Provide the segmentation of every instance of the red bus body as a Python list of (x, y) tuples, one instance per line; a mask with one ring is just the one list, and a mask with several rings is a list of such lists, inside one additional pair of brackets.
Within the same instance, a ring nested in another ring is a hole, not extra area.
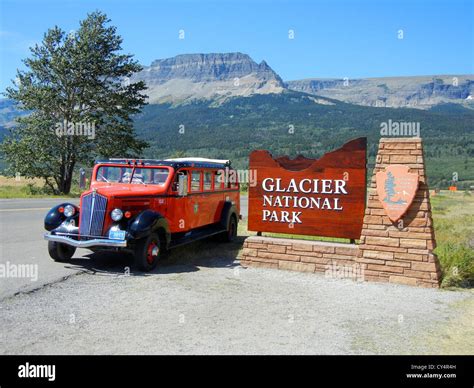
[[(240, 213), (240, 196), (239, 183), (226, 180), (230, 168), (230, 163), (198, 158), (195, 160), (181, 159), (131, 161), (124, 159), (114, 159), (97, 162), (93, 170), (90, 188), (81, 195), (80, 207), (65, 203), (57, 206), (50, 210), (45, 219), (45, 227), (50, 233), (45, 234), (45, 239), (49, 240), (50, 255), (55, 259), (68, 256), (71, 251), (79, 246), (94, 249), (133, 249), (137, 256), (148, 256), (183, 244), (216, 234), (227, 236), (227, 242), (235, 236)], [(148, 240), (152, 241), (147, 249)], [(139, 266), (146, 269), (146, 265)]]

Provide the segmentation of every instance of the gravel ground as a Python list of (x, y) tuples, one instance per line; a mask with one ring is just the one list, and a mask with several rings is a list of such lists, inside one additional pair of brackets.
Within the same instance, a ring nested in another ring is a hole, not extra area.
[(447, 291), (371, 283), (358, 283), (348, 280), (330, 279), (320, 275), (240, 267), (236, 258), (239, 244), (224, 252), (213, 244), (201, 243), (192, 248), (177, 250), (168, 262), (150, 274), (123, 274), (123, 268), (129, 262), (121, 257), (96, 255), (91, 259), (78, 259), (72, 262), (83, 271), (63, 281), (45, 286), (35, 291), (3, 299), (0, 303), (0, 354), (9, 354), (433, 354), (446, 353), (446, 344), (450, 344), (450, 335), (462, 335), (461, 340), (451, 342), (457, 346), (453, 352), (474, 354), (473, 319), (465, 316), (473, 312), (473, 291)]

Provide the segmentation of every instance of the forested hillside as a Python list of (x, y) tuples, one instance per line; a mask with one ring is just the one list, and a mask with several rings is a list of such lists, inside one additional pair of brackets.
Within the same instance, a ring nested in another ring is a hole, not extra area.
[(286, 92), (281, 94), (258, 95), (233, 98), (221, 105), (215, 106), (205, 101), (176, 106), (166, 104), (146, 106), (142, 114), (136, 117), (135, 122), (138, 135), (150, 142), (151, 146), (146, 153), (147, 157), (159, 158), (177, 155), (231, 158), (237, 167), (246, 167), (249, 152), (254, 149), (268, 149), (275, 155), (287, 154), (293, 156), (301, 153), (307, 156), (318, 157), (325, 152), (340, 146), (348, 140), (361, 136), (368, 136), (369, 162), (373, 163), (382, 123), (399, 121), (419, 123), (421, 136), (424, 140), (430, 185), (448, 186), (454, 172), (458, 172), (459, 180), (465, 185), (474, 180), (474, 111), (455, 105), (440, 105), (430, 111), (411, 109), (376, 108), (353, 105), (327, 99), (318, 99), (316, 104), (313, 96), (295, 92)]

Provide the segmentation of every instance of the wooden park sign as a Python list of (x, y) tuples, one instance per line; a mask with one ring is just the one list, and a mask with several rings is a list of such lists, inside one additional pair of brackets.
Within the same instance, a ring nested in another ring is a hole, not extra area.
[(292, 160), (286, 156), (275, 158), (266, 150), (254, 150), (250, 155), (249, 168), (256, 173), (256, 185), (249, 187), (249, 210), (248, 229), (252, 231), (335, 237), (354, 239), (359, 239), (363, 223), (366, 197), (366, 138), (358, 138), (347, 143), (337, 150), (325, 154), (319, 159), (311, 159), (300, 155)]
[(438, 259), (434, 251), (436, 246), (423, 151), (422, 139), (418, 138), (381, 138), (379, 144), (373, 175), (369, 182), (366, 201), (366, 139), (357, 139), (349, 142), (339, 149), (326, 154), (318, 160), (301, 157), (291, 160), (286, 157), (273, 159), (267, 151), (255, 151), (250, 156), (250, 168), (256, 170), (257, 185), (249, 188), (249, 230), (265, 232), (339, 237), (359, 240), (358, 244), (263, 236), (250, 236), (246, 238), (241, 255), (241, 265), (307, 272), (319, 272), (331, 277), (347, 277), (357, 280), (386, 282), (427, 287), (439, 287), (441, 275)]

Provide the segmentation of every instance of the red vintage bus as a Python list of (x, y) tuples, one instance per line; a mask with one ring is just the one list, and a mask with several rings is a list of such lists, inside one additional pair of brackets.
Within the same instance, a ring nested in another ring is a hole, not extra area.
[(67, 261), (73, 256), (77, 247), (89, 248), (95, 251), (104, 249), (127, 250), (134, 252), (136, 268), (146, 271), (153, 269), (166, 251), (175, 247), (214, 235), (225, 241), (231, 241), (235, 238), (240, 217), (240, 194), (238, 181), (226, 181), (225, 176), (237, 176), (237, 174), (227, 174), (231, 168), (231, 161), (199, 158), (180, 158), (161, 160), (142, 160), (110, 159), (97, 162), (93, 170), (90, 188), (82, 194), (79, 207), (69, 203), (62, 203), (52, 208), (45, 217), (46, 238), (50, 256), (56, 261)]

